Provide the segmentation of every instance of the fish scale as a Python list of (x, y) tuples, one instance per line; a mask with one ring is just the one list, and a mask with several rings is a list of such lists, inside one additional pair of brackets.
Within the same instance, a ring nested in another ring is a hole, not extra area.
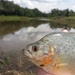
[[(75, 69), (75, 33), (72, 33), (68, 32), (70, 33), (66, 33), (60, 32), (62, 33), (58, 32), (55, 32), (57, 33), (51, 33), (43, 37), (43, 38), (36, 42), (28, 45), (24, 51), (23, 52), (24, 56), (26, 57), (35, 64), (39, 67), (43, 69), (49, 73), (51, 73), (55, 75), (62, 75), (66, 74), (71, 75), (75, 75), (75, 71), (74, 73)], [(33, 50), (32, 48), (33, 46)]]

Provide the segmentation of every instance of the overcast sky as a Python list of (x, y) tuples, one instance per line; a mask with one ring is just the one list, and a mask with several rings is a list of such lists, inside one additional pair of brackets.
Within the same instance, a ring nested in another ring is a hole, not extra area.
[(37, 8), (41, 11), (44, 12), (48, 12), (52, 11), (50, 10), (54, 8), (63, 9), (67, 9), (67, 8), (71, 9), (75, 11), (75, 0), (8, 0), (10, 1), (14, 1), (14, 3), (18, 4), (22, 7), (27, 7), (31, 9), (36, 8)]

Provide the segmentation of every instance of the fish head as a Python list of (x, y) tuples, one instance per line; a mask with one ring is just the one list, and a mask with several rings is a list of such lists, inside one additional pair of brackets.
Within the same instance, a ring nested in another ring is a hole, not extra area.
[(32, 43), (26, 46), (26, 50), (25, 48), (23, 51), (24, 56), (34, 63), (35, 64), (40, 67), (48, 66), (48, 65), (52, 64), (53, 61), (55, 56), (56, 52), (55, 48), (52, 42), (47, 39), (44, 38), (34, 43)]
[[(63, 40), (63, 37), (67, 35), (65, 33), (64, 36), (61, 36), (62, 34), (52, 34), (47, 36), (46, 36), (41, 39), (38, 41), (34, 43), (32, 43), (26, 46), (26, 49), (23, 50), (23, 53), (26, 58), (27, 58), (36, 65), (44, 70), (49, 73), (52, 73), (54, 75), (65, 75), (63, 74), (71, 75), (75, 75), (71, 73), (73, 72), (70, 72), (73, 70), (70, 69), (71, 65), (68, 65), (71, 59), (72, 58), (66, 59), (69, 57), (67, 51), (66, 53), (65, 48), (67, 47), (66, 44), (64, 48), (63, 45), (60, 45), (61, 42), (62, 40), (59, 39), (60, 38), (62, 37)], [(57, 39), (54, 38), (58, 37), (57, 38)], [(59, 40), (60, 40), (60, 42), (58, 41)], [(65, 44), (64, 42), (63, 44)], [(67, 74), (68, 73), (70, 74)]]

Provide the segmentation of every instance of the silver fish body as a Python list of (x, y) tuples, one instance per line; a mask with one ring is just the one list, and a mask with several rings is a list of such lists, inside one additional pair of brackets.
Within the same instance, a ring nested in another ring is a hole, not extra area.
[(23, 54), (31, 61), (38, 66), (46, 71), (55, 75), (67, 75), (65, 74), (70, 75), (75, 75), (75, 33), (64, 33), (60, 32), (62, 33), (51, 33), (45, 36), (41, 39), (38, 41), (34, 43), (29, 44), (26, 48), (27, 49), (23, 50)]

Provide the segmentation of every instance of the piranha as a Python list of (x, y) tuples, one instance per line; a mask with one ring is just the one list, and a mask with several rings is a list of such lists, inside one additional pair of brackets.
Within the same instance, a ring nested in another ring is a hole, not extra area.
[(34, 63), (36, 65), (49, 73), (52, 73), (54, 75), (67, 75), (65, 74), (71, 75), (75, 75), (75, 33), (70, 33), (72, 32), (66, 33), (61, 32), (57, 32), (55, 33), (51, 33), (45, 36), (41, 39), (38, 41), (34, 43), (32, 43), (26, 46), (26, 50), (25, 48), (23, 51), (24, 56)]

